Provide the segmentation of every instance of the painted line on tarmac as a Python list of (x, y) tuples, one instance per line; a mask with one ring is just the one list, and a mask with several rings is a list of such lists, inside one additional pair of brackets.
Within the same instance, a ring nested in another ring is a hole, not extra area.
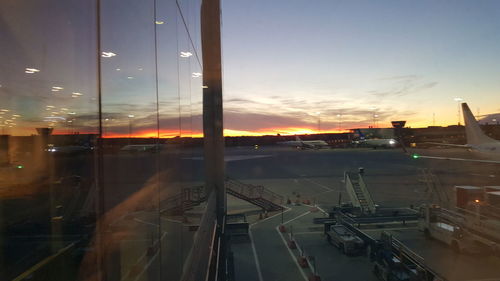
[[(251, 227), (257, 224), (268, 220), (279, 215), (281, 215), (281, 212), (278, 213), (273, 215), (269, 217), (262, 220), (260, 220), (249, 225), (251, 226), (248, 227), (252, 228)], [(286, 208), (286, 211), (283, 211), (283, 214), (287, 212), (292, 210), (292, 209), (288, 207), (284, 207)]]
[(304, 279), (304, 280), (308, 281), (308, 278), (302, 267), (299, 265), (295, 256), (291, 249), (289, 248), (285, 239), (282, 234), (279, 230), (279, 226), (278, 225), (275, 229), (282, 240), (292, 259), (295, 264), (301, 273), (301, 274)]
[(310, 232), (294, 232), (293, 235), (301, 235), (316, 234), (322, 234), (325, 232), (317, 231), (314, 231)]
[[(260, 261), (258, 257), (254, 242), (252, 231), (251, 232), (252, 227), (259, 223), (263, 222), (282, 214), (280, 211), (279, 213), (275, 214), (274, 215), (259, 221), (252, 223), (249, 227), (249, 235), (255, 263), (259, 280), (260, 281), (264, 281), (262, 274), (262, 272), (260, 266)], [(300, 266), (295, 261), (295, 257), (291, 251), (288, 247), (286, 242), (281, 234), (278, 229), (279, 225), (277, 226), (276, 227), (276, 231), (277, 230), (286, 247), (291, 255), (294, 262), (301, 271), (302, 275), (306, 281), (309, 279), (307, 277)], [(307, 212), (305, 213), (300, 215), (288, 221), (282, 224), (286, 224), (292, 221), (310, 213), (311, 212)], [(285, 206), (286, 210), (283, 213), (283, 214), (292, 210), (292, 208), (286, 207)]]
[[(285, 225), (299, 218), (307, 215), (311, 213), (312, 212), (308, 211), (298, 216), (287, 221), (282, 224)], [(278, 225), (277, 228), (279, 227)]]
[[(147, 256), (148, 250), (146, 250), (136, 261), (136, 262), (133, 266), (137, 265), (140, 262)], [(150, 265), (154, 259), (154, 256), (146, 265), (138, 276), (141, 276), (143, 273)], [(132, 273), (132, 269), (131, 268), (121, 279), (122, 281), (128, 278), (131, 273)], [(158, 242), (162, 240), (167, 233), (165, 232), (161, 235), (160, 239), (156, 239), (156, 240), (153, 244), (154, 247)], [(156, 256), (161, 250), (161, 248), (160, 248), (155, 255)]]
[(72, 243), (67, 246), (63, 248), (58, 250), (58, 252), (44, 259), (33, 266), (15, 278), (14, 277), (13, 281), (17, 281), (26, 280), (31, 276), (33, 276), (36, 271), (41, 268), (42, 268), (60, 255), (64, 254), (68, 251), (75, 246), (75, 243)]
[(263, 281), (262, 273), (261, 270), (260, 266), (260, 262), (257, 255), (256, 249), (254, 243), (254, 241), (251, 229), (249, 229), (249, 235), (250, 239), (255, 262), (258, 275), (259, 279), (259, 281)]
[(336, 190), (327, 190), (329, 191), (324, 191), (313, 195), (316, 196), (321, 195), (327, 193), (333, 192)]
[(113, 226), (119, 222), (123, 221), (127, 216), (136, 216), (144, 212), (142, 211), (136, 211), (134, 212), (126, 212), (117, 218), (115, 219), (110, 223), (109, 222), (109, 226)]
[(134, 218), (134, 221), (148, 225), (151, 225), (155, 227), (158, 227), (158, 224), (156, 224), (149, 222), (136, 218)]
[[(140, 279), (145, 272), (148, 267), (149, 269), (149, 267), (153, 262), (161, 251), (162, 250), (158, 250), (155, 254), (144, 267), (143, 269), (137, 276), (134, 280), (135, 281), (141, 280)], [(160, 266), (161, 268), (161, 265)]]
[(318, 206), (316, 206), (318, 209), (319, 210), (324, 214), (327, 215), (329, 215), (329, 213), (325, 211), (325, 210)]
[(335, 190), (324, 185), (312, 180), (308, 178), (301, 178), (304, 180), (308, 181), (329, 191), (333, 191)]
[(328, 216), (329, 214), (320, 207), (316, 205), (314, 205), (302, 204), (302, 205), (312, 208), (317, 208), (319, 211)]
[[(268, 220), (282, 214), (281, 212), (278, 213), (273, 215), (269, 217), (259, 221), (253, 223), (249, 225), (249, 235), (250, 239), (255, 262), (258, 275), (259, 279), (259, 281), (263, 281), (262, 273), (261, 270), (260, 265), (260, 261), (258, 258), (257, 253), (254, 242), (253, 235), (251, 230), (252, 226), (256, 225), (257, 224)], [(283, 214), (292, 210), (291, 208), (285, 206), (286, 210), (282, 212), (284, 213)]]
[(162, 220), (173, 223), (182, 223), (182, 221), (178, 220), (171, 219), (169, 218), (161, 217)]
[(367, 232), (384, 231), (388, 231), (405, 230), (418, 229), (418, 227), (402, 227), (398, 228), (385, 228), (367, 229), (363, 229), (362, 228), (363, 232)]

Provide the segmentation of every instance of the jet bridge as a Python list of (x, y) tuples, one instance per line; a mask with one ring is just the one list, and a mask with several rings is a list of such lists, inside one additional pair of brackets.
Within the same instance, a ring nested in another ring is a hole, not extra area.
[(363, 179), (363, 170), (361, 167), (358, 173), (344, 172), (344, 178), (345, 186), (349, 197), (354, 207), (359, 207), (362, 213), (367, 214), (373, 214), (376, 212), (376, 208), (371, 196)]

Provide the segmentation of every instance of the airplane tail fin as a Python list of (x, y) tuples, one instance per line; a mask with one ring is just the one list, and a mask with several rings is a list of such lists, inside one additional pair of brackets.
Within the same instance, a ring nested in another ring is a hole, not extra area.
[(362, 133), (360, 129), (356, 129), (357, 134), (358, 134), (360, 139), (365, 139), (365, 135)]
[(299, 136), (295, 136), (295, 140), (300, 142), (301, 141), (302, 141)]
[(481, 129), (479, 125), (471, 111), (466, 103), (462, 103), (462, 108), (465, 125), (466, 136), (467, 140), (467, 144), (472, 144), (474, 145), (491, 142), (494, 142), (494, 140), (488, 137)]

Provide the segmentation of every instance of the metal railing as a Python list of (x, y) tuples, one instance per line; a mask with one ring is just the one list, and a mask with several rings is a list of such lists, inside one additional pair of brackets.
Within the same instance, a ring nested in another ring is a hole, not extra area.
[(227, 178), (226, 181), (226, 188), (228, 192), (239, 196), (245, 199), (252, 200), (262, 199), (271, 203), (275, 205), (282, 205), (284, 201), (283, 196), (271, 191), (263, 186), (258, 186), (250, 184), (243, 183), (233, 179)]
[(204, 201), (205, 201), (207, 197), (205, 187), (203, 186), (197, 186), (193, 187), (183, 188), (181, 192), (177, 194), (167, 198), (161, 202), (162, 209), (159, 211), (162, 212), (173, 210), (184, 210), (184, 209), (194, 205), (199, 204)]

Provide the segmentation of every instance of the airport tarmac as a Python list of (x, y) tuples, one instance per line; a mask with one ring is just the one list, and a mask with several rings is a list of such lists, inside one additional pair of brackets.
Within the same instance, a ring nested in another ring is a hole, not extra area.
[[(344, 202), (348, 201), (343, 182), (344, 171), (357, 171), (359, 167), (364, 167), (364, 179), (376, 204), (389, 207), (417, 207), (421, 204), (428, 202), (429, 195), (426, 184), (422, 180), (422, 169), (427, 169), (439, 178), (439, 186), (447, 191), (453, 201), (453, 185), (500, 185), (497, 178), (499, 167), (495, 165), (423, 159), (414, 159), (398, 149), (387, 150), (357, 149), (296, 150), (276, 147), (259, 147), (259, 149), (243, 148), (228, 148), (225, 153), (251, 156), (264, 155), (269, 156), (227, 163), (226, 172), (227, 176), (248, 183), (262, 185), (292, 201), (306, 199), (327, 211), (340, 200)], [(276, 228), (281, 222), (280, 214), (277, 216), (251, 226), (252, 238), (250, 246), (237, 242), (233, 248), (235, 255), (235, 266), (237, 281), (255, 280), (256, 274), (248, 273), (257, 270), (254, 263), (259, 263), (261, 280), (305, 280), (304, 276), (296, 266), (285, 245), (277, 235)], [(318, 273), (323, 280), (377, 280), (372, 272), (373, 265), (366, 256), (348, 257), (341, 255), (337, 249), (326, 242), (320, 225), (312, 225), (312, 217), (323, 215), (319, 213), (308, 213), (309, 207), (292, 207), (293, 210), (284, 214), (284, 221), (303, 215), (289, 223), (293, 228), (297, 242), (303, 246), (308, 254), (314, 256), (317, 264)], [(410, 248), (423, 256), (430, 267), (451, 281), (480, 280), (500, 280), (500, 259), (496, 257), (456, 255), (444, 245), (435, 241), (429, 241), (414, 227), (404, 231), (394, 230)], [(446, 149), (445, 154), (469, 157), (465, 151)], [(236, 211), (239, 199), (229, 197), (229, 211)], [(440, 150), (418, 150), (420, 154), (428, 153), (439, 154)], [(379, 233), (372, 233), (377, 239)]]
[[(344, 202), (348, 201), (342, 180), (345, 171), (357, 171), (359, 167), (364, 167), (364, 177), (375, 203), (384, 206), (394, 206), (403, 207), (416, 206), (428, 201), (427, 187), (421, 180), (421, 169), (428, 169), (438, 177), (441, 186), (449, 191), (456, 185), (500, 185), (498, 178), (500, 166), (495, 165), (423, 159), (413, 159), (399, 149), (380, 149), (376, 150), (363, 148), (307, 150), (299, 150), (275, 146), (260, 146), (257, 150), (253, 147), (226, 147), (226, 176), (240, 181), (264, 186), (292, 201), (308, 200), (326, 210), (337, 204), (339, 199)], [(160, 189), (160, 195), (174, 194), (182, 187), (196, 185), (203, 181), (202, 148), (196, 148), (173, 152), (163, 151), (159, 159), (153, 154), (148, 153), (105, 155), (105, 208), (110, 211), (117, 206), (127, 205), (126, 211), (137, 211), (135, 206), (142, 205), (143, 199), (158, 194), (147, 189), (154, 183), (156, 171), (171, 184)], [(304, 280), (275, 228), (282, 220), (278, 216), (252, 227), (253, 243), (238, 243), (234, 245), (236, 276), (240, 276), (238, 280)], [(318, 271), (328, 280), (372, 280), (370, 264), (362, 257), (353, 258), (342, 257), (333, 247), (325, 242), (317, 228), (303, 230), (297, 225), (297, 239), (313, 252), (318, 262)], [(162, 249), (162, 253), (170, 253), (162, 260), (177, 259), (177, 264), (170, 263), (164, 271), (178, 277), (186, 251), (189, 247), (191, 238), (182, 234), (180, 228), (172, 226), (165, 230), (172, 233), (166, 235), (164, 245), (171, 245), (182, 239), (183, 249)], [(71, 158), (60, 157), (56, 164), (61, 167), (56, 175), (77, 173), (87, 179), (92, 175), (90, 167), (80, 162), (72, 162)], [(137, 218), (147, 224), (135, 221), (132, 226), (139, 235), (129, 241), (151, 241), (151, 228), (155, 221), (154, 217)], [(122, 254), (128, 256), (123, 258), (123, 265), (140, 258), (151, 244), (141, 242), (134, 244), (130, 250), (124, 243)], [(228, 212), (255, 211), (259, 208), (228, 195)], [(299, 206), (284, 215), (285, 221), (307, 212), (309, 208)], [(313, 213), (291, 222), (307, 225), (312, 219)], [(445, 149), (444, 153), (466, 157), (467, 153), (459, 150)], [(176, 167), (173, 171), (165, 172), (152, 164), (159, 160), (163, 167)], [(21, 262), (22, 257), (30, 256), (32, 251), (18, 252), (20, 259), (7, 262), (14, 264)], [(440, 150), (419, 150), (421, 154), (428, 153), (439, 154)], [(256, 264), (256, 257), (263, 262), (259, 266), (262, 278), (260, 279)], [(4, 202), (3, 207), (15, 206), (15, 201)], [(48, 245), (48, 241), (38, 243), (37, 247)], [(427, 247), (427, 244), (415, 243), (416, 247)], [(26, 229), (33, 236), (46, 233), (31, 233), (30, 227)], [(466, 268), (468, 262), (456, 264)], [(277, 259), (283, 260), (280, 264), (273, 265)], [(349, 271), (355, 271), (357, 275), (348, 275)], [(127, 274), (124, 266), (120, 275)], [(158, 268), (158, 264), (154, 262), (149, 265)], [(366, 272), (357, 269), (367, 266)], [(452, 275), (450, 280), (471, 280), (467, 279), (455, 279)], [(169, 180), (171, 176), (175, 174), (175, 181)], [(442, 272), (453, 271), (448, 267)], [(330, 266), (330, 261), (337, 264)], [(7, 260), (13, 256), (7, 255)], [(163, 222), (166, 227), (170, 224)]]

